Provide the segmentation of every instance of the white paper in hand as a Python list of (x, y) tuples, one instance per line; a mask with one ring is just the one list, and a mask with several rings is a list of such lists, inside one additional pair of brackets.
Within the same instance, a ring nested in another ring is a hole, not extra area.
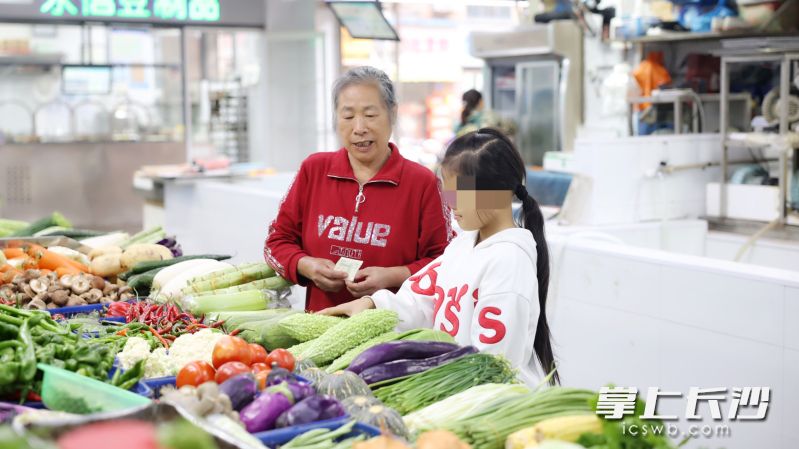
[(344, 272), (348, 274), (347, 280), (354, 281), (357, 272), (360, 268), (363, 263), (363, 261), (348, 258), (344, 257), (341, 257), (336, 264), (333, 271), (339, 271)]

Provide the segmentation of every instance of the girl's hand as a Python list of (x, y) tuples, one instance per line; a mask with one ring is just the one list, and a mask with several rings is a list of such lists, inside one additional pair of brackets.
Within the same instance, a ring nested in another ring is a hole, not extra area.
[(297, 270), (301, 275), (307, 278), (323, 291), (334, 292), (340, 291), (345, 286), (344, 281), (347, 277), (347, 273), (334, 270), (335, 264), (331, 260), (307, 256), (301, 258), (298, 263)]
[(352, 316), (369, 309), (375, 308), (374, 302), (372, 300), (369, 296), (365, 296), (365, 297), (358, 299), (336, 306), (324, 309), (315, 313), (323, 315), (340, 316), (344, 315), (348, 316)]
[(359, 270), (356, 274), (356, 282), (349, 281), (345, 281), (346, 288), (353, 296), (357, 298), (368, 295), (372, 295), (377, 291), (383, 289), (388, 289), (400, 286), (411, 274), (405, 266), (398, 267), (369, 267)]

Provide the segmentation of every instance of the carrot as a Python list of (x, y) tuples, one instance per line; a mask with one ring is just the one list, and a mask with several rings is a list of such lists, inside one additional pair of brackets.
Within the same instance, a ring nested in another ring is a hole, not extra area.
[(20, 271), (12, 268), (12, 269), (5, 272), (0, 280), (0, 284), (11, 283), (16, 276), (19, 275), (23, 275), (23, 272)]
[(52, 270), (46, 269), (40, 269), (40, 274), (43, 276), (48, 274), (52, 272)]
[(39, 268), (54, 270), (60, 267), (71, 267), (85, 273), (89, 272), (89, 268), (81, 264), (59, 254), (54, 253), (38, 245), (32, 244), (26, 253), (37, 260)]
[(0, 266), (0, 273), (4, 273), (8, 271), (9, 270), (14, 269), (12, 265), (8, 264), (4, 264)]
[(10, 259), (24, 256), (26, 255), (24, 251), (20, 248), (6, 248), (2, 250), (6, 258), (6, 259)]
[(59, 267), (52, 271), (55, 271), (59, 278), (65, 275), (76, 275), (81, 273), (82, 272), (72, 267)]

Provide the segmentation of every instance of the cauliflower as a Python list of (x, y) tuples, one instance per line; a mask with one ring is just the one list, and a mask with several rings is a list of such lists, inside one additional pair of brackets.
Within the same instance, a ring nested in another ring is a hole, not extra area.
[(175, 374), (185, 365), (193, 361), (205, 361), (212, 364), (212, 357), (214, 346), (225, 334), (208, 329), (203, 329), (193, 334), (185, 334), (177, 338), (174, 343), (170, 346), (169, 353), (169, 362), (172, 370)]
[(150, 347), (148, 341), (140, 337), (130, 337), (126, 342), (122, 352), (117, 355), (121, 369), (126, 370), (130, 369), (139, 361), (148, 358), (150, 354)]
[(144, 370), (144, 378), (155, 378), (175, 375), (175, 373), (171, 367), (170, 361), (165, 348), (156, 348), (150, 355), (145, 363)]

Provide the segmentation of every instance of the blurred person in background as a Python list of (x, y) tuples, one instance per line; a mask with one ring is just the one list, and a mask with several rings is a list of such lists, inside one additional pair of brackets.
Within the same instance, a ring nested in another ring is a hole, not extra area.
[(462, 95), (462, 99), (463, 105), (460, 117), (460, 121), (455, 128), (455, 136), (459, 137), (468, 133), (477, 131), (478, 129), (490, 127), (499, 130), (508, 137), (512, 139), (516, 133), (517, 127), (514, 121), (509, 119), (500, 117), (492, 111), (486, 108), (483, 96), (480, 92), (474, 89), (470, 89)]

